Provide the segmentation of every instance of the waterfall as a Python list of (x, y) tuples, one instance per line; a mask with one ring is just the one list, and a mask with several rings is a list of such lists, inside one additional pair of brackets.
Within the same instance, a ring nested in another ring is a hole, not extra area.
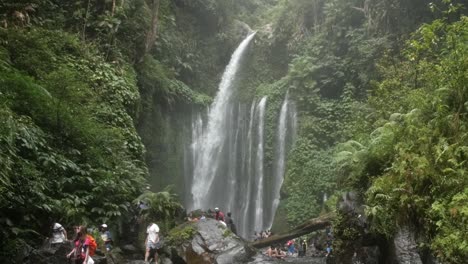
[(282, 104), (279, 117), (275, 145), (275, 158), (273, 168), (273, 185), (272, 190), (273, 200), (268, 221), (267, 227), (271, 228), (276, 211), (280, 201), (280, 191), (284, 178), (286, 163), (287, 145), (291, 145), (294, 141), (296, 130), (296, 113), (294, 104), (289, 101), (289, 92), (288, 92)]
[(245, 200), (241, 207), (241, 212), (243, 216), (240, 222), (240, 233), (243, 237), (247, 237), (249, 234), (249, 228), (250, 222), (249, 216), (251, 215), (250, 210), (250, 203), (252, 200), (252, 188), (253, 184), (252, 179), (252, 163), (253, 139), (253, 132), (255, 112), (256, 108), (256, 103), (254, 99), (251, 106), (249, 118), (249, 123), (247, 135), (247, 147), (244, 154), (245, 158), (242, 164), (246, 167), (244, 167), (243, 171), (246, 177), (243, 187), (244, 195)]
[(278, 125), (276, 143), (276, 148), (274, 168), (274, 177), (273, 192), (274, 198), (272, 206), (271, 211), (269, 222), (269, 228), (273, 223), (273, 218), (276, 212), (276, 210), (279, 204), (280, 196), (280, 189), (283, 182), (283, 177), (285, 169), (285, 153), (286, 137), (287, 127), (288, 103), (288, 93), (282, 105), (279, 118)]
[(198, 153), (193, 174), (193, 182), (191, 190), (193, 201), (191, 209), (193, 209), (216, 206), (212, 203), (217, 202), (216, 195), (212, 191), (212, 187), (221, 159), (225, 158), (222, 154), (225, 146), (226, 130), (228, 123), (228, 117), (229, 105), (233, 92), (233, 84), (240, 65), (241, 60), (247, 48), (255, 33), (252, 33), (245, 39), (241, 43), (232, 56), (230, 61), (223, 74), (219, 89), (209, 112), (206, 131), (201, 139), (197, 149)]
[(216, 97), (207, 112), (195, 110), (192, 116), (191, 135), (187, 135), (192, 142), (184, 146), (184, 164), (186, 191), (185, 207), (189, 210), (201, 209), (206, 210), (218, 207), (226, 213), (231, 211), (234, 222), (238, 228), (238, 234), (245, 238), (249, 239), (254, 231), (260, 231), (271, 227), (280, 198), (280, 189), (283, 181), (287, 153), (293, 141), (296, 128), (296, 113), (294, 103), (290, 101), (287, 94), (284, 100), (277, 121), (277, 133), (273, 144), (274, 156), (273, 165), (266, 167), (265, 157), (266, 141), (265, 132), (266, 122), (267, 96), (248, 104), (237, 102), (234, 98), (237, 74), (243, 57), (255, 33), (246, 37), (232, 55), (231, 60), (225, 70)]
[(263, 223), (263, 212), (264, 204), (263, 200), (264, 196), (264, 165), (263, 161), (264, 157), (264, 123), (265, 109), (267, 97), (263, 97), (260, 101), (258, 105), (258, 121), (257, 140), (258, 138), (257, 149), (255, 166), (256, 168), (255, 173), (256, 179), (257, 193), (255, 201), (255, 221), (254, 219), (255, 226), (255, 230), (261, 230), (264, 228)]

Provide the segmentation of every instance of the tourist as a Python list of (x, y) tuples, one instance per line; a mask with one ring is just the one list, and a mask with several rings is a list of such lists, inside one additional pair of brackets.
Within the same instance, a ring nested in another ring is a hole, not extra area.
[(65, 229), (62, 225), (58, 223), (54, 223), (52, 227), (52, 237), (50, 241), (51, 241), (50, 243), (54, 246), (61, 244), (62, 244), (67, 241), (67, 233)]
[(277, 256), (276, 254), (276, 258), (281, 259), (283, 259), (287, 256), (286, 252), (281, 249), (282, 248), (278, 246), (276, 250)]
[(74, 247), (72, 251), (68, 254), (67, 253), (67, 258), (72, 260), (76, 264), (88, 264), (90, 256), (89, 253), (90, 246), (90, 241), (87, 235), (87, 230), (85, 226), (79, 226), (77, 229), (76, 235), (74, 241)]
[(331, 256), (329, 255), (331, 254), (333, 250), (331, 246), (332, 245), (327, 245), (327, 255), (326, 253), (325, 257)]
[(272, 257), (276, 257), (277, 253), (275, 248), (272, 244), (267, 250), (265, 253), (267, 256)]
[(220, 210), (217, 206), (215, 209), (215, 218), (216, 220), (225, 222), (225, 220), (224, 213), (220, 211)]
[(259, 236), (257, 232), (255, 231), (253, 236), (253, 240), (256, 241), (260, 240), (259, 239)]
[(229, 212), (227, 213), (226, 222), (227, 226), (232, 232), (233, 233), (236, 235), (237, 235), (237, 232), (236, 227), (232, 219), (231, 212)]
[(147, 231), (147, 236), (145, 240), (146, 253), (145, 254), (145, 262), (148, 263), (148, 260), (150, 256), (154, 256), (154, 262), (157, 264), (158, 258), (158, 254), (157, 250), (161, 247), (160, 244), (159, 232), (160, 230), (157, 224), (153, 223), (148, 226)]
[(289, 255), (293, 255), (295, 252), (295, 244), (294, 240), (289, 240), (287, 244), (288, 252)]
[(110, 251), (112, 248), (112, 237), (110, 232), (106, 224), (102, 224), (100, 227), (100, 231), (101, 237), (104, 243), (106, 250), (106, 251)]
[(299, 249), (299, 256), (302, 257), (306, 255), (307, 245), (306, 241), (304, 240), (303, 239)]

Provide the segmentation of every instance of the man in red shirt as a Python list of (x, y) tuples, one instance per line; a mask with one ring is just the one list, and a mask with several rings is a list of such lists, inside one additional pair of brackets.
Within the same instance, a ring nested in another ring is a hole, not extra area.
[(224, 213), (220, 211), (218, 207), (216, 207), (215, 210), (215, 218), (216, 220), (225, 222), (225, 220)]

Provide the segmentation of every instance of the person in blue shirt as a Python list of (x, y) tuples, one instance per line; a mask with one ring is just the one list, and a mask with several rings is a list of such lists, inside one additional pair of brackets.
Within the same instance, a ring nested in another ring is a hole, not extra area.
[(112, 248), (112, 237), (110, 231), (109, 232), (108, 227), (106, 224), (102, 224), (100, 227), (100, 231), (101, 237), (103, 241), (107, 251), (110, 251)]

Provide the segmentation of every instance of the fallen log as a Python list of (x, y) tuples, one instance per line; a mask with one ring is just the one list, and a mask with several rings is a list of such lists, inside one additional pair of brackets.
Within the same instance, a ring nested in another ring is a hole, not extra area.
[(335, 216), (335, 213), (328, 213), (313, 219), (309, 220), (293, 229), (285, 233), (270, 236), (270, 237), (254, 242), (250, 244), (252, 247), (259, 248), (263, 248), (275, 244), (285, 242), (291, 239), (296, 238), (315, 231), (325, 229), (329, 225), (330, 225)]

